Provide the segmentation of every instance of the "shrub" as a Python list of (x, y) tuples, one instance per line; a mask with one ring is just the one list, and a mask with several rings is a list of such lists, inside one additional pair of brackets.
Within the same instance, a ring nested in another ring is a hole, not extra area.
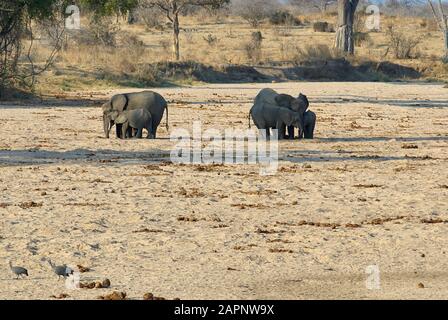
[(269, 22), (273, 25), (282, 25), (297, 26), (301, 24), (300, 20), (293, 15), (288, 11), (284, 10), (276, 10), (276, 11), (270, 14), (269, 17)]
[(388, 41), (388, 48), (385, 55), (386, 55), (391, 51), (396, 59), (413, 59), (418, 58), (420, 54), (417, 47), (421, 42), (421, 38), (413, 36), (407, 36), (403, 33), (395, 30), (393, 26), (389, 26), (386, 32), (386, 34)]
[(250, 24), (254, 28), (258, 27), (261, 23), (264, 20), (269, 17), (269, 12), (273, 12), (272, 2), (265, 0), (252, 0), (250, 1), (242, 0), (240, 1), (236, 1), (232, 4), (234, 13), (240, 16)]
[(152, 7), (148, 8), (140, 8), (137, 12), (137, 20), (143, 24), (146, 28), (147, 30), (154, 29), (159, 30), (163, 30), (164, 26), (165, 18), (162, 12), (156, 7)]
[(369, 33), (361, 32), (356, 32), (354, 33), (354, 37), (355, 45), (358, 46), (366, 45), (368, 46), (372, 45), (373, 42), (371, 37)]
[(314, 32), (335, 32), (333, 25), (332, 25), (327, 22), (317, 22), (313, 23), (313, 28)]
[(297, 48), (297, 53), (293, 59), (295, 64), (299, 66), (301, 62), (323, 61), (326, 61), (334, 59), (339, 58), (337, 51), (327, 45), (321, 44), (316, 45), (309, 45), (304, 48)]
[(203, 38), (209, 46), (213, 46), (217, 44), (218, 39), (217, 37), (211, 34), (208, 34), (207, 37), (203, 37)]
[(244, 45), (244, 47), (246, 54), (247, 58), (254, 63), (258, 63), (261, 59), (262, 55), (262, 39), (263, 41), (262, 33), (259, 31), (255, 32), (253, 32), (251, 36), (251, 40)]
[(90, 20), (88, 27), (77, 32), (72, 35), (74, 41), (79, 45), (85, 45), (94, 46), (100, 44), (107, 47), (116, 47), (117, 43), (117, 35), (120, 29), (119, 24), (113, 23), (111, 19), (102, 18), (104, 19), (94, 19)]

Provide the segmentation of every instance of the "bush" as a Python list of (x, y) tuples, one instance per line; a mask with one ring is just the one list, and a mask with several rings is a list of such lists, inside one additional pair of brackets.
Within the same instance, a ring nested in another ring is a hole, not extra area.
[(89, 23), (88, 27), (79, 31), (80, 32), (73, 33), (73, 41), (79, 45), (83, 45), (94, 46), (100, 44), (107, 47), (116, 47), (117, 43), (117, 35), (120, 29), (119, 24), (113, 23), (111, 19), (92, 19)]
[(333, 25), (332, 25), (327, 22), (317, 22), (313, 23), (313, 28), (314, 32), (335, 32)]
[(203, 37), (203, 38), (209, 46), (213, 46), (217, 44), (218, 39), (217, 37), (211, 34), (208, 34), (207, 37)]
[(331, 48), (327, 45), (321, 44), (312, 46), (311, 44), (307, 46), (303, 49), (298, 47), (296, 55), (293, 59), (294, 64), (299, 65), (303, 62), (322, 61), (326, 61), (339, 58), (338, 52)]
[(284, 10), (276, 10), (276, 11), (270, 14), (269, 17), (269, 22), (273, 25), (283, 25), (294, 26), (298, 26), (301, 24), (300, 20), (293, 15), (288, 11)]
[(159, 30), (163, 30), (164, 28), (165, 17), (163, 14), (163, 12), (156, 7), (152, 7), (154, 8), (140, 8), (137, 12), (137, 21), (141, 22), (146, 28), (147, 30), (154, 29)]
[(372, 45), (373, 42), (371, 37), (369, 33), (361, 32), (356, 32), (354, 33), (354, 37), (355, 45), (358, 46), (366, 45), (368, 46)]
[(249, 23), (252, 27), (256, 28), (260, 25), (262, 21), (269, 17), (269, 13), (276, 9), (274, 8), (271, 1), (265, 0), (252, 0), (248, 1), (245, 0), (235, 1), (232, 4), (234, 13), (240, 16)]
[(407, 36), (403, 33), (395, 30), (393, 26), (389, 26), (386, 34), (388, 41), (388, 48), (385, 55), (386, 55), (391, 51), (396, 59), (413, 59), (418, 58), (420, 54), (417, 47), (421, 42), (421, 38), (412, 36)]
[(261, 59), (262, 55), (262, 39), (263, 41), (262, 33), (259, 31), (255, 32), (253, 32), (251, 36), (251, 40), (245, 44), (244, 48), (246, 53), (247, 58), (254, 63), (258, 63)]

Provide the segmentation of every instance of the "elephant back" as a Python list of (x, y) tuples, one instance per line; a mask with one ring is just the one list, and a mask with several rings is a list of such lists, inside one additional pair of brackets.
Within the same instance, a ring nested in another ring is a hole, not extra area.
[(276, 98), (279, 94), (274, 90), (270, 88), (264, 88), (259, 92), (255, 98), (254, 104), (261, 104), (265, 103), (275, 105), (276, 103)]
[(159, 94), (155, 92), (151, 91), (145, 91), (141, 92), (133, 93), (128, 94), (129, 101), (128, 104), (128, 110), (132, 110), (137, 109), (144, 108), (152, 114), (153, 113), (163, 112), (163, 111), (167, 104), (165, 99)]

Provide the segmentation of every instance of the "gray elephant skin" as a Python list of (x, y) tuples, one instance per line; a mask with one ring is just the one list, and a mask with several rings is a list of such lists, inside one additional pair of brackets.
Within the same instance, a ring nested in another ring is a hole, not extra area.
[(304, 117), (304, 128), (302, 133), (299, 133), (299, 138), (312, 139), (314, 138), (314, 134), (315, 126), (317, 119), (316, 114), (312, 111), (309, 110), (305, 112)]
[(115, 120), (115, 124), (122, 124), (122, 137), (126, 138), (129, 128), (137, 129), (136, 138), (142, 138), (143, 129), (146, 129), (148, 133), (147, 135), (147, 139), (153, 139), (152, 121), (152, 117), (150, 113), (145, 109), (141, 108), (141, 109), (130, 110), (126, 110), (121, 113)]
[(302, 118), (300, 114), (289, 109), (275, 105), (264, 103), (260, 109), (256, 108), (251, 110), (252, 119), (257, 127), (259, 129), (266, 132), (266, 137), (270, 137), (270, 128), (278, 128), (278, 139), (283, 139), (285, 135), (285, 130), (286, 126), (292, 126), (297, 127), (302, 131)]
[[(166, 108), (166, 127), (168, 131), (168, 108), (166, 100), (159, 94), (153, 91), (141, 91), (143, 92), (128, 93), (115, 95), (107, 102), (102, 105), (103, 115), (103, 122), (105, 137), (109, 139), (109, 134), (111, 129), (116, 122), (116, 119), (125, 111), (129, 111), (139, 109), (145, 109), (151, 116), (151, 130), (150, 134), (151, 138), (156, 138), (157, 129), (163, 117)], [(122, 134), (122, 124), (116, 124), (116, 133), (118, 138), (125, 138), (126, 136)]]
[(250, 126), (250, 117), (252, 116), (254, 122), (259, 129), (265, 129), (268, 137), (270, 128), (277, 128), (279, 131), (279, 137), (283, 137), (282, 135), (285, 131), (285, 121), (282, 127), (271, 126), (273, 125), (266, 126), (267, 122), (271, 124), (276, 123), (275, 119), (271, 118), (275, 115), (272, 108), (275, 107), (286, 109), (296, 113), (295, 118), (298, 118), (298, 122), (294, 121), (295, 125), (288, 125), (288, 131), (290, 139), (294, 137), (294, 127), (299, 128), (299, 136), (303, 135), (303, 130), (305, 126), (304, 116), (309, 104), (307, 97), (301, 94), (296, 98), (286, 94), (279, 94), (274, 89), (266, 88), (260, 91), (254, 100), (254, 104), (249, 113), (249, 128)]

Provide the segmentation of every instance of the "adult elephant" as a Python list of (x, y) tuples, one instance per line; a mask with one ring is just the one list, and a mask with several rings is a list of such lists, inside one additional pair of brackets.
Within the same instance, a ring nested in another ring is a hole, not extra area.
[[(264, 117), (263, 114), (265, 111), (267, 105), (269, 110), (269, 106), (275, 106), (289, 109), (294, 112), (298, 113), (300, 123), (299, 130), (299, 136), (303, 133), (302, 128), (304, 128), (304, 115), (309, 105), (309, 101), (305, 95), (301, 94), (296, 98), (286, 94), (279, 94), (274, 89), (266, 88), (261, 90), (255, 98), (253, 107), (251, 109), (249, 115), (249, 127), (250, 125), (250, 116), (260, 118), (260, 119)], [(294, 126), (288, 125), (288, 134), (290, 138), (294, 138)], [(277, 129), (284, 133), (286, 128), (282, 127)], [(269, 129), (271, 128), (266, 128), (267, 134), (269, 136)]]
[[(111, 129), (115, 123), (117, 118), (125, 111), (140, 109), (145, 109), (151, 116), (151, 131), (149, 134), (152, 138), (156, 138), (156, 131), (163, 117), (165, 109), (167, 113), (166, 118), (166, 128), (169, 129), (168, 122), (168, 108), (166, 100), (159, 94), (153, 91), (146, 90), (148, 91), (120, 94), (114, 95), (110, 100), (102, 105), (103, 115), (103, 122), (105, 137), (109, 139), (109, 134)], [(116, 130), (117, 137), (123, 138), (121, 125), (117, 123)]]

